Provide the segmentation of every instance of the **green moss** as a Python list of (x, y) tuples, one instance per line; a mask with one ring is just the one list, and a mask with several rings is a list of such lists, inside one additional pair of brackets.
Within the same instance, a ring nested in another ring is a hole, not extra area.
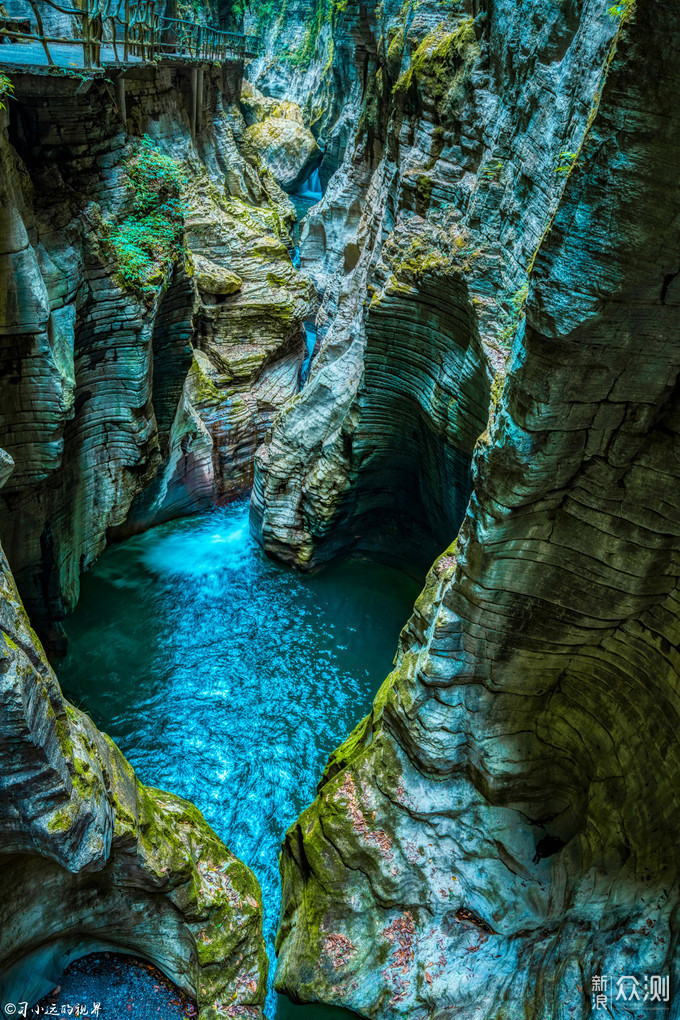
[(47, 821), (47, 831), (52, 834), (59, 832), (69, 832), (74, 820), (71, 811), (67, 808), (61, 808), (52, 814)]
[(632, 14), (637, 0), (620, 0), (608, 9), (607, 13), (612, 17), (621, 20), (627, 19)]
[(498, 337), (500, 345), (507, 350), (509, 350), (516, 331), (524, 315), (524, 310), (529, 290), (529, 284), (527, 280), (524, 285), (515, 292), (511, 299), (511, 305), (510, 309), (506, 314), (506, 324)]
[(379, 127), (381, 106), (382, 74), (379, 70), (376, 74), (369, 76), (358, 124), (359, 135), (369, 132), (373, 132)]
[(490, 403), (489, 416), (486, 429), (479, 437), (475, 446), (484, 446), (490, 444), (491, 431), (495, 420), (496, 414), (502, 398), (506, 377), (504, 372), (499, 372), (494, 378), (490, 392)]
[(425, 216), (430, 204), (433, 187), (433, 182), (431, 177), (426, 174), (420, 174), (417, 179), (416, 186), (416, 213), (421, 216)]
[(146, 135), (141, 141), (137, 150), (125, 163), (125, 173), (134, 190), (134, 205), (132, 214), (118, 224), (104, 223), (104, 246), (115, 262), (117, 275), (124, 286), (145, 294), (153, 293), (165, 280), (168, 266), (183, 256), (183, 209), (180, 198), (181, 171), (178, 164), (155, 147)]
[(197, 397), (199, 401), (207, 403), (218, 402), (223, 399), (225, 395), (221, 392), (210, 378), (203, 370), (195, 355), (188, 374), (188, 379), (191, 391)]
[(412, 240), (408, 249), (395, 265), (395, 273), (400, 274), (407, 273), (417, 277), (429, 272), (446, 272), (452, 269), (452, 261), (451, 256), (428, 242), (425, 237), (417, 237)]
[[(297, 48), (291, 52), (283, 55), (283, 60), (294, 67), (303, 70), (308, 68), (315, 54), (319, 38), (324, 25), (329, 24), (334, 26), (337, 22), (338, 18), (347, 8), (348, 0), (312, 0), (312, 7), (311, 14), (306, 23), (305, 35)], [(333, 59), (333, 47), (331, 43), (330, 55), (326, 64), (325, 73), (329, 70)]]
[(407, 93), (414, 81), (440, 106), (446, 97), (449, 105), (457, 100), (468, 69), (479, 50), (472, 18), (467, 18), (452, 31), (448, 29), (449, 22), (443, 22), (427, 35), (414, 54), (410, 67), (398, 80), (393, 89), (395, 95)]
[(10, 650), (14, 651), (18, 650), (18, 646), (16, 642), (12, 639), (8, 633), (3, 632), (3, 636), (6, 644)]

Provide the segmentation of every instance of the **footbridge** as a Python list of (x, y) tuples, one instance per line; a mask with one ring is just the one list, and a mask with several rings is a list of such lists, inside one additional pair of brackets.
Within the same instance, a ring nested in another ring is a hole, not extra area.
[(187, 63), (216, 63), (256, 56), (261, 44), (258, 36), (221, 31), (210, 26), (160, 15), (155, 0), (83, 0), (79, 7), (48, 0), (27, 0), (16, 4), (0, 0), (0, 68), (44, 68), (58, 72), (72, 73), (74, 69), (94, 70), (106, 67), (121, 67), (168, 61)]

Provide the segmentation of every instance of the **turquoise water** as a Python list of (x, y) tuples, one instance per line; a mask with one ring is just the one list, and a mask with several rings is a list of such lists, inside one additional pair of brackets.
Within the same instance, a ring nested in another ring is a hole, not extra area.
[[(109, 549), (84, 578), (79, 606), (67, 622), (69, 653), (58, 668), (66, 696), (85, 711), (117, 742), (145, 783), (164, 788), (192, 800), (231, 849), (254, 870), (262, 886), (265, 908), (265, 929), (271, 962), (280, 901), (278, 855), (283, 833), (313, 796), (327, 756), (368, 710), (376, 690), (390, 669), (400, 629), (407, 620), (419, 588), (418, 582), (392, 568), (361, 561), (348, 562), (305, 577), (268, 560), (248, 535), (248, 503), (244, 500), (208, 514), (168, 523)], [(268, 1015), (283, 1020), (341, 1017), (339, 1010), (295, 1006), (269, 992)]]

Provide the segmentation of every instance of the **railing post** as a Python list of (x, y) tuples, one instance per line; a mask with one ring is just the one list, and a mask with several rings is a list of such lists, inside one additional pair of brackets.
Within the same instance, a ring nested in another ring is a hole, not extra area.
[(29, 0), (31, 7), (36, 18), (36, 21), (39, 38), (45, 52), (49, 64), (54, 65), (47, 43), (44, 36), (44, 30), (41, 16), (35, 0)]
[[(54, 66), (39, 7), (49, 5), (79, 19), (79, 40), (56, 39), (51, 41), (81, 43), (83, 50), (83, 66), (87, 69), (102, 66), (102, 46), (108, 46), (109, 23), (115, 63), (121, 64), (121, 57), (118, 47), (119, 31), (122, 26), (122, 65), (126, 65), (137, 58), (145, 61), (170, 56), (188, 61), (207, 64), (258, 54), (261, 41), (259, 37), (219, 31), (215, 28), (182, 19), (161, 18), (156, 8), (156, 0), (79, 0), (81, 6), (66, 10), (53, 0), (27, 0), (35, 16), (36, 30), (30, 36), (40, 42), (50, 65)], [(200, 130), (202, 121), (202, 85), (204, 72), (202, 68), (197, 76), (192, 69), (192, 130)], [(194, 79), (201, 79), (200, 88)]]
[(84, 67), (89, 68), (91, 64), (90, 27), (90, 0), (85, 0), (83, 8), (84, 14), (81, 24), (81, 31), (83, 50), (83, 57)]

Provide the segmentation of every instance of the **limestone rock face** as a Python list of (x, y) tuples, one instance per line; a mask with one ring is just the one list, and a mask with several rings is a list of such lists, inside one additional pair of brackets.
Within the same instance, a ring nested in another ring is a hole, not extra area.
[(283, 0), (274, 9), (259, 4), (246, 13), (246, 24), (249, 31), (257, 32), (264, 41), (263, 53), (247, 65), (249, 83), (266, 93), (268, 103), (277, 102), (280, 108), (292, 99), (301, 111), (304, 123), (310, 128), (323, 151), (319, 172), (324, 187), (340, 165), (361, 113), (362, 95), (367, 78), (367, 62), (374, 54), (374, 39), (366, 26), (375, 24), (375, 4), (365, 3), (337, 4), (330, 0)]
[[(412, 17), (396, 4), (386, 4), (378, 26), (366, 15), (357, 49), (368, 61), (362, 113), (342, 165), (305, 221), (301, 241), (301, 262), (324, 295), (318, 319), (320, 346), (299, 406), (290, 406), (277, 422), (267, 447), (259, 453), (253, 501), (253, 530), (266, 549), (306, 569), (350, 548), (369, 548), (386, 557), (415, 550), (429, 562), (458, 531), (470, 491), (470, 460), (475, 438), (486, 426), (491, 379), (500, 374), (526, 298), (527, 268), (562, 194), (569, 168), (586, 131), (616, 29), (616, 21), (601, 8), (587, 7), (579, 20), (569, 6), (560, 12), (550, 4), (533, 20), (520, 15), (515, 5), (495, 5), (493, 16), (477, 15), (473, 4), (457, 4), (448, 14), (436, 3), (423, 2)], [(401, 419), (395, 429), (384, 405), (393, 357), (402, 364)], [(525, 49), (536, 55), (517, 72), (514, 54)], [(398, 448), (400, 466), (382, 471)], [(466, 365), (454, 351), (466, 350)]]
[(261, 894), (254, 874), (228, 851), (192, 805), (168, 793), (142, 786), (118, 748), (82, 713), (66, 702), (22, 605), (4, 554), (0, 549), (0, 691), (4, 710), (0, 733), (0, 1003), (35, 1002), (55, 986), (68, 963), (89, 952), (106, 948), (134, 953), (157, 964), (169, 977), (198, 1000), (201, 1020), (214, 1020), (219, 1016), (262, 1016), (268, 964), (263, 942)]
[[(542, 222), (533, 206), (513, 207), (504, 184), (502, 221), (510, 219), (519, 252), (522, 227), (539, 240), (526, 295), (526, 328), (520, 322), (503, 386), (474, 458), (474, 490), (458, 538), (436, 561), (400, 643), (397, 665), (377, 697), (371, 714), (330, 758), (317, 799), (288, 832), (282, 860), (284, 891), (277, 985), (300, 999), (346, 1005), (364, 1016), (465, 1017), (469, 1020), (591, 1017), (591, 977), (670, 973), (671, 998), (677, 996), (678, 827), (677, 778), (679, 520), (677, 512), (680, 342), (678, 335), (677, 249), (678, 161), (680, 75), (677, 25), (669, 23), (666, 5), (653, 0), (607, 22), (589, 2), (535, 39), (536, 73), (559, 76), (580, 50), (578, 66), (594, 87), (580, 143), (557, 150), (560, 201)], [(530, 83), (530, 59), (511, 5), (500, 2), (485, 29), (496, 81), (513, 67), (512, 85)], [(599, 70), (586, 68), (584, 54), (606, 28), (611, 32)], [(622, 1001), (612, 1003), (610, 1013), (621, 1020), (632, 1012)], [(580, 120), (572, 109), (559, 118), (562, 131)], [(557, 108), (566, 111), (571, 100), (557, 92)], [(524, 126), (533, 109), (522, 104)]]
[(241, 89), (240, 103), (247, 126), (262, 122), (271, 117), (291, 120), (300, 124), (304, 124), (303, 114), (299, 106), (294, 102), (284, 99), (277, 99), (264, 95), (248, 80), (244, 78)]
[[(207, 71), (197, 137), (189, 128), (190, 72), (157, 68), (133, 71), (126, 76), (127, 135), (105, 83), (96, 81), (86, 93), (77, 95), (77, 80), (16, 75), (12, 122), (2, 113), (0, 193), (0, 439), (16, 466), (0, 497), (0, 533), (30, 617), (45, 633), (76, 604), (81, 572), (101, 553), (107, 539), (235, 496), (251, 484), (253, 455), (280, 404), (296, 392), (303, 355), (302, 320), (309, 315), (314, 288), (293, 269), (285, 241), (294, 210), (267, 170), (259, 171), (238, 146), (246, 127), (238, 108), (239, 68)], [(138, 280), (128, 255), (141, 228), (129, 167), (147, 159), (169, 159), (178, 179), (173, 245), (148, 261)], [(189, 389), (199, 350), (212, 367), (214, 388), (192, 405)], [(139, 139), (151, 135), (150, 148)]]
[(223, 297), (235, 293), (241, 289), (243, 282), (239, 276), (228, 269), (200, 255), (195, 255), (193, 259), (196, 275), (196, 280), (199, 291), (214, 297)]
[(321, 160), (321, 151), (312, 133), (297, 120), (288, 119), (283, 116), (270, 116), (264, 120), (254, 123), (246, 130), (245, 139), (254, 149), (266, 165), (279, 185), (287, 191), (292, 191), (308, 177)]

